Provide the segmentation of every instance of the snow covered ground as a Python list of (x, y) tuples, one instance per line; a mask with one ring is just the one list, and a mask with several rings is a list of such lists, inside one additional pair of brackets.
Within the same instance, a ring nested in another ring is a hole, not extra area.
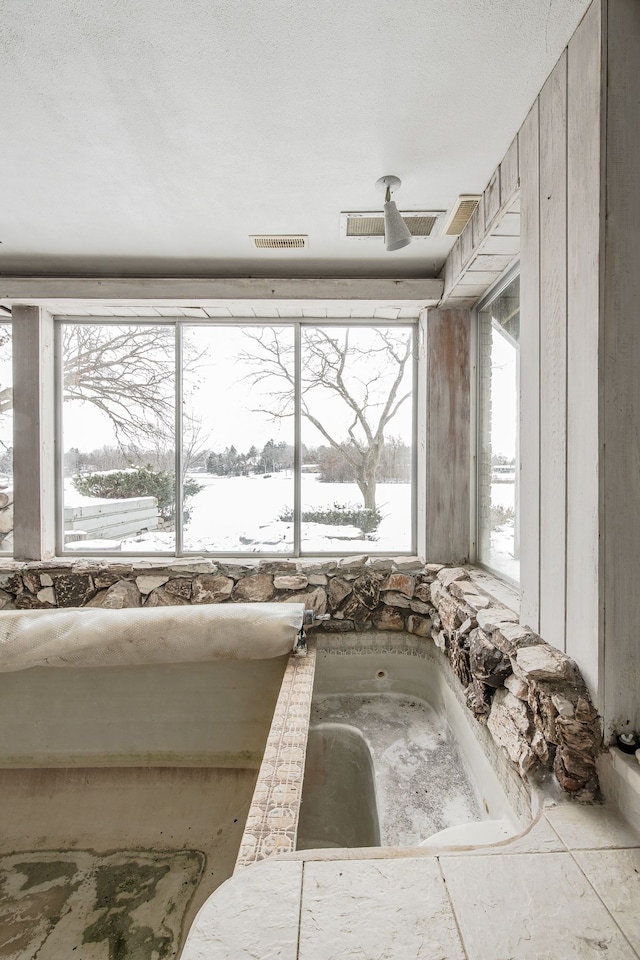
[[(192, 478), (204, 488), (187, 503), (191, 518), (184, 529), (184, 549), (189, 552), (270, 553), (292, 552), (293, 544), (293, 524), (277, 518), (293, 505), (293, 479), (291, 474), (283, 472), (265, 478), (261, 475), (225, 478), (198, 474)], [(355, 551), (370, 552), (411, 552), (411, 488), (409, 484), (378, 484), (377, 502), (384, 519), (369, 540), (356, 527), (311, 523), (302, 524), (302, 548), (306, 553)], [(306, 510), (330, 507), (335, 503), (362, 506), (362, 497), (356, 484), (320, 483), (316, 475), (306, 473), (302, 478), (302, 508)], [(172, 551), (175, 545), (174, 532), (155, 531), (122, 541), (121, 550), (139, 552)], [(65, 506), (78, 505), (94, 502), (75, 491), (70, 481), (65, 481)], [(95, 543), (91, 549), (101, 549)], [(80, 543), (72, 549), (81, 549)]]
[[(483, 559), (491, 568), (515, 581), (519, 581), (519, 558), (515, 556), (515, 527), (514, 520), (509, 520), (490, 531), (489, 544), (489, 557)], [(515, 483), (492, 483), (491, 488), (491, 502), (493, 506), (500, 506), (506, 508), (514, 508), (515, 496)]]
[[(185, 549), (200, 552), (212, 551), (287, 552), (293, 548), (293, 523), (278, 520), (279, 515), (293, 506), (293, 477), (280, 472), (267, 478), (260, 475), (234, 478), (194, 477), (205, 488), (189, 502), (191, 517), (185, 529)], [(411, 499), (410, 484), (379, 484), (377, 501), (384, 518), (371, 540), (362, 538), (361, 531), (354, 527), (307, 523), (302, 524), (302, 548), (307, 552), (341, 550), (385, 551), (410, 550)], [(362, 498), (356, 484), (319, 483), (316, 475), (304, 475), (302, 479), (302, 509), (306, 510), (330, 507), (333, 503), (362, 505)]]
[[(186, 552), (207, 553), (285, 553), (293, 550), (293, 524), (277, 518), (293, 505), (293, 479), (291, 473), (282, 472), (265, 478), (260, 475), (227, 478), (198, 474), (192, 478), (204, 488), (188, 502), (190, 517), (184, 531), (184, 548)], [(369, 553), (411, 552), (411, 489), (409, 484), (378, 484), (377, 502), (384, 519), (369, 540), (356, 527), (313, 523), (302, 523), (302, 550), (307, 553), (358, 551)], [(328, 508), (335, 503), (362, 506), (362, 498), (356, 484), (320, 483), (314, 473), (302, 476), (302, 510)], [(508, 521), (490, 532), (489, 556), (483, 559), (489, 566), (515, 580), (519, 580), (519, 561), (514, 555), (514, 521)], [(171, 531), (154, 531), (122, 540), (120, 550), (127, 552), (172, 552), (175, 548), (175, 534)], [(514, 508), (515, 484), (494, 482), (491, 486), (492, 505)], [(65, 483), (64, 506), (77, 506), (105, 502), (77, 493), (69, 478)], [(68, 543), (69, 549), (80, 552), (84, 549), (113, 551), (117, 546), (114, 540)]]

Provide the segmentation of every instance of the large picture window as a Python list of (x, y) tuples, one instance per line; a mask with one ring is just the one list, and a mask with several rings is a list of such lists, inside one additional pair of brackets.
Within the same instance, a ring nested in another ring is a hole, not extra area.
[(64, 322), (58, 323), (61, 442), (61, 549), (65, 552), (300, 556), (345, 553), (408, 553), (414, 550), (414, 513), (415, 325), (323, 324), (302, 321), (236, 324), (110, 322)]
[(515, 276), (479, 311), (478, 341), (479, 345), (479, 426), (478, 449), (478, 558), (484, 565), (514, 581), (519, 582), (519, 348), (520, 302), (519, 277)]

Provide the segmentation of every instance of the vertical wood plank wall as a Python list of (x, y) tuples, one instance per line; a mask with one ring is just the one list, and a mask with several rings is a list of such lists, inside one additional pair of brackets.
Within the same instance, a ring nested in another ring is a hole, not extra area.
[(428, 411), (426, 465), (426, 514), (428, 518), (426, 552), (427, 560), (458, 563), (468, 559), (470, 536), (470, 484), (469, 469), (470, 447), (470, 310), (430, 309), (427, 313), (426, 347), (427, 351), (426, 400)]
[(521, 426), (522, 448), (521, 564), (522, 620), (539, 631), (545, 640), (568, 652), (580, 665), (595, 697), (598, 693), (598, 660), (602, 636), (599, 622), (598, 489), (598, 353), (600, 243), (601, 55), (601, 0), (595, 0), (544, 86), (519, 135), (522, 233), (521, 240)]
[[(639, 0), (594, 0), (534, 104), (517, 137), (520, 183), (521, 237), (521, 398), (521, 620), (576, 660), (605, 719), (605, 737), (627, 725), (640, 730), (640, 4)], [(433, 500), (427, 505), (445, 517), (453, 508), (443, 484), (448, 474), (429, 473)], [(456, 559), (442, 528), (433, 543), (447, 559)], [(492, 192), (489, 188), (480, 216), (491, 213)], [(445, 393), (441, 382), (428, 402)], [(446, 448), (445, 434), (437, 439)]]
[(583, 675), (593, 691), (598, 690), (601, 674), (602, 605), (600, 601), (599, 480), (602, 436), (599, 426), (599, 346), (601, 307), (601, 226), (603, 222), (601, 198), (601, 99), (602, 93), (601, 4), (593, 3), (579, 27), (568, 50), (567, 159), (567, 439), (566, 652), (579, 662)]
[(603, 518), (600, 525), (604, 536), (603, 600), (605, 619), (605, 714), (608, 726), (619, 728), (628, 723), (637, 731), (640, 727), (640, 296), (640, 3), (636, 0), (609, 0), (607, 7), (607, 91), (605, 287), (602, 362), (604, 377), (602, 397), (604, 421)]
[(566, 228), (567, 115), (566, 50), (539, 95), (539, 123), (540, 271), (542, 281), (540, 285), (540, 584), (539, 630), (547, 641), (560, 648), (564, 647), (565, 622), (566, 500), (566, 324), (567, 245)]
[(540, 272), (539, 165), (539, 108), (536, 100), (519, 134), (519, 143), (521, 174), (521, 262), (520, 387), (520, 542), (521, 620), (539, 633), (540, 561), (539, 539), (540, 535), (540, 464), (538, 454), (540, 442)]

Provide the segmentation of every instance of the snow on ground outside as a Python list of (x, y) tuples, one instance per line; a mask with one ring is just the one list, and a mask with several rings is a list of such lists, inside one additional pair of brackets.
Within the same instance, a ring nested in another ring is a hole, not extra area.
[[(261, 475), (227, 478), (199, 474), (192, 477), (205, 488), (189, 501), (191, 516), (184, 533), (184, 549), (191, 552), (290, 552), (293, 546), (293, 524), (276, 520), (278, 515), (293, 503), (293, 480), (291, 474), (279, 473), (266, 478)], [(377, 502), (384, 517), (372, 540), (362, 539), (360, 531), (353, 527), (305, 523), (302, 530), (303, 548), (306, 552), (348, 551), (377, 552), (410, 550), (410, 484), (378, 484)], [(362, 505), (362, 498), (356, 484), (320, 483), (316, 474), (302, 476), (302, 509), (319, 509), (332, 506), (334, 502)], [(491, 532), (489, 565), (516, 580), (519, 576), (519, 561), (513, 557), (514, 541), (513, 521), (509, 521)], [(121, 550), (139, 552), (172, 551), (175, 546), (174, 532), (149, 532), (122, 542)], [(514, 507), (515, 484), (495, 483), (491, 485), (491, 498), (494, 505)], [(65, 506), (79, 506), (113, 501), (84, 496), (76, 491), (69, 477), (65, 482)], [(101, 549), (99, 542), (92, 542), (91, 549)], [(113, 549), (113, 543), (109, 542), (104, 549)], [(81, 551), (83, 545), (81, 541), (76, 548)]]
[[(293, 504), (293, 477), (285, 472), (266, 477), (260, 475), (227, 478), (198, 474), (192, 478), (205, 488), (187, 502), (190, 518), (184, 532), (184, 550), (192, 552), (290, 552), (293, 546), (293, 525), (276, 518)], [(360, 530), (354, 527), (312, 523), (302, 524), (303, 549), (308, 552), (353, 551), (373, 552), (398, 551), (411, 552), (411, 484), (380, 484), (377, 488), (377, 504), (384, 518), (371, 540), (363, 539)], [(362, 507), (362, 496), (356, 484), (319, 483), (316, 475), (305, 474), (302, 478), (302, 510), (329, 508), (334, 502)], [(174, 533), (161, 531), (148, 533), (122, 541), (122, 550), (146, 552), (173, 550), (175, 545)], [(65, 506), (105, 502), (79, 495), (68, 478), (65, 482)]]
[[(519, 559), (514, 557), (514, 546), (515, 536), (514, 521), (510, 520), (503, 524), (493, 529), (490, 533), (489, 557), (484, 560), (491, 568), (509, 577), (515, 581), (519, 581)], [(513, 508), (515, 500), (515, 483), (491, 483), (491, 505), (507, 508)]]

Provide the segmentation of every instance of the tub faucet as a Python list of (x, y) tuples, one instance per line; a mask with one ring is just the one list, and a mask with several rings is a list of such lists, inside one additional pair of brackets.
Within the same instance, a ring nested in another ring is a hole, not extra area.
[(317, 615), (313, 609), (305, 609), (303, 615), (303, 624), (299, 632), (293, 650), (293, 656), (306, 656), (307, 648), (307, 642), (304, 628), (313, 626), (318, 622), (331, 619), (329, 614)]

